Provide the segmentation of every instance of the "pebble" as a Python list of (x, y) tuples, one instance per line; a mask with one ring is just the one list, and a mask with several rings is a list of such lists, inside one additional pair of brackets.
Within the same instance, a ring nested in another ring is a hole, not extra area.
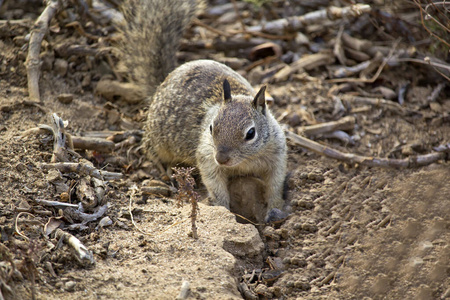
[(73, 100), (74, 97), (73, 94), (64, 93), (57, 96), (58, 101), (64, 104), (70, 104)]
[(55, 57), (53, 52), (45, 52), (40, 55), (42, 63), (41, 70), (44, 71), (50, 71), (52, 68), (53, 64), (55, 60)]
[(66, 75), (68, 70), (68, 63), (66, 60), (58, 58), (58, 59), (55, 60), (54, 67), (55, 72), (62, 77)]
[(254, 291), (259, 295), (262, 295), (269, 298), (269, 297), (268, 293), (269, 295), (268, 287), (266, 285), (262, 284), (258, 284), (255, 289)]
[(26, 170), (28, 168), (22, 163), (18, 163), (16, 166), (17, 171), (22, 172)]
[(306, 210), (313, 209), (314, 207), (314, 203), (312, 201), (298, 200), (299, 201), (295, 202), (296, 206), (300, 209), (302, 210)]
[(300, 267), (305, 267), (307, 264), (306, 260), (298, 257), (293, 257), (290, 262), (291, 264), (296, 265)]
[(77, 283), (73, 281), (69, 281), (67, 282), (66, 282), (64, 286), (65, 286), (65, 290), (70, 292), (73, 291), (74, 291), (76, 284)]
[(297, 281), (294, 284), (295, 287), (301, 290), (304, 290), (305, 291), (310, 289), (311, 288), (309, 283), (304, 281), (299, 281), (301, 280)]
[(171, 195), (171, 191), (168, 187), (162, 186), (151, 186), (147, 187), (142, 187), (141, 190), (143, 194), (152, 195), (156, 195), (161, 196), (168, 197)]
[(291, 127), (295, 127), (301, 125), (301, 116), (300, 118), (299, 114), (294, 112), (293, 115), (292, 113), (288, 119), (288, 122)]
[(107, 217), (102, 218), (99, 223), (99, 227), (104, 227), (112, 225), (113, 222), (112, 221), (110, 218), (111, 217), (105, 216)]
[(421, 246), (422, 250), (427, 250), (433, 248), (433, 244), (429, 241), (424, 241), (420, 243), (420, 248)]
[(418, 257), (414, 257), (412, 258), (411, 259), (411, 265), (414, 267), (416, 267), (423, 264), (424, 262), (422, 258)]

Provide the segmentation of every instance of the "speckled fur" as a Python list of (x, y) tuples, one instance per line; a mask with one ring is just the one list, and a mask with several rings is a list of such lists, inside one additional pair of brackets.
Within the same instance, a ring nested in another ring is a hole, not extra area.
[[(230, 194), (227, 187), (229, 182), (233, 177), (250, 176), (256, 177), (266, 182), (265, 198), (268, 211), (273, 208), (283, 207), (282, 190), (286, 172), (286, 143), (283, 131), (266, 106), (263, 92), (258, 105), (254, 103), (255, 92), (249, 83), (241, 76), (230, 68), (220, 63), (208, 60), (198, 60), (184, 64), (172, 71), (154, 93), (149, 92), (149, 104), (147, 120), (145, 127), (144, 144), (148, 157), (156, 163), (168, 167), (179, 165), (190, 165), (198, 167), (203, 181), (214, 203), (230, 208)], [(147, 11), (145, 24), (132, 26), (139, 29), (146, 24), (161, 26), (156, 32), (166, 32), (169, 39), (172, 32), (171, 26), (177, 27), (177, 32), (186, 22), (173, 23), (167, 22), (160, 16), (161, 23), (156, 23), (151, 13)], [(152, 39), (140, 40), (154, 53), (166, 55)], [(230, 83), (232, 99), (225, 101), (223, 84), (225, 79)], [(256, 127), (256, 137), (249, 142), (245, 137), (250, 127)], [(145, 61), (149, 74), (156, 74), (159, 66)], [(178, 9), (172, 0), (166, 3), (171, 6), (168, 11)], [(147, 85), (155, 86), (150, 77), (140, 76), (147, 80)], [(138, 52), (141, 60), (149, 56)], [(174, 57), (166, 57), (157, 62), (164, 62)], [(179, 34), (173, 38), (178, 42)], [(218, 159), (227, 162), (219, 164)], [(163, 0), (149, 1), (158, 3)], [(149, 91), (155, 90), (150, 86)], [(135, 24), (140, 20), (133, 20)], [(194, 1), (188, 1), (193, 5)], [(145, 11), (140, 14), (145, 15)]]
[(183, 35), (186, 27), (188, 26), (194, 16), (202, 11), (205, 6), (205, 0), (123, 0), (122, 9), (125, 21), (117, 25), (123, 37), (120, 43), (119, 47), (123, 55), (123, 61), (131, 79), (141, 86), (145, 87), (147, 95), (152, 96), (159, 85), (176, 66), (176, 53), (179, 47), (179, 42)]
[[(253, 106), (255, 92), (248, 82), (241, 76), (225, 65), (210, 60), (200, 60), (187, 63), (174, 70), (157, 90), (150, 105), (145, 132), (145, 146), (151, 159), (157, 160), (167, 166), (182, 164), (198, 166), (204, 184), (207, 188), (214, 203), (230, 208), (229, 192), (227, 188), (230, 178), (237, 176), (252, 176), (260, 178), (268, 184), (265, 194), (268, 210), (283, 207), (282, 188), (286, 172), (286, 144), (283, 131), (266, 106), (264, 114)], [(234, 166), (230, 167), (218, 164), (215, 158), (218, 148), (224, 148)], [(254, 123), (258, 138), (250, 144), (245, 141), (246, 129)], [(229, 82), (233, 96), (231, 101), (225, 102), (223, 98), (223, 82), (226, 78)], [(210, 125), (213, 125), (213, 133), (210, 132)]]

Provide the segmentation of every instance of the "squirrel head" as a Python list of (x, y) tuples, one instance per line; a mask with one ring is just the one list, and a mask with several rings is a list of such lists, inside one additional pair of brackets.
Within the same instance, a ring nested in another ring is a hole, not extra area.
[(267, 111), (265, 99), (265, 86), (262, 87), (254, 98), (250, 96), (240, 95), (232, 97), (230, 84), (226, 79), (223, 84), (224, 99), (217, 115), (210, 126), (210, 131), (214, 145), (214, 154), (216, 162), (220, 165), (228, 167), (236, 166), (248, 160), (254, 159), (266, 145), (270, 137), (270, 130), (267, 117)]

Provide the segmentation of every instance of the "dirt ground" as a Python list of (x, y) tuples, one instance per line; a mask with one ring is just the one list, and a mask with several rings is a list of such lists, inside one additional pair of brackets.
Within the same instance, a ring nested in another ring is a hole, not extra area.
[[(145, 105), (127, 103), (121, 99), (107, 99), (95, 93), (99, 79), (116, 79), (116, 55), (65, 53), (63, 45), (83, 45), (98, 49), (111, 45), (106, 38), (116, 33), (111, 23), (96, 24), (73, 7), (68, 7), (53, 20), (42, 47), (41, 103), (29, 101), (26, 77), (27, 34), (43, 9), (39, 1), (20, 0), (0, 9), (0, 19), (22, 20), (16, 23), (0, 23), (0, 238), (0, 299), (173, 299), (177, 297), (195, 299), (374, 299), (450, 299), (450, 164), (444, 159), (423, 167), (398, 169), (350, 165), (306, 150), (289, 141), (289, 178), (287, 182), (287, 198), (291, 213), (283, 222), (270, 225), (240, 224), (226, 208), (208, 206), (204, 186), (197, 189), (202, 198), (197, 221), (198, 239), (192, 238), (189, 204), (178, 207), (169, 180), (165, 184), (154, 166), (145, 160), (138, 138), (132, 145), (117, 145), (112, 153), (78, 149), (79, 155), (100, 169), (124, 174), (123, 179), (107, 181), (103, 203), (109, 205), (106, 214), (79, 227), (69, 225), (80, 223), (64, 209), (39, 204), (36, 200), (68, 201), (76, 204), (82, 201), (82, 184), (91, 185), (91, 177), (87, 174), (43, 170), (41, 164), (50, 162), (53, 150), (53, 137), (47, 133), (22, 135), (24, 131), (49, 123), (52, 112), (68, 122), (67, 131), (74, 136), (88, 136), (102, 131), (105, 138), (119, 131), (141, 130), (145, 114)], [(407, 63), (386, 67), (374, 83), (348, 84), (347, 92), (362, 95), (376, 94), (375, 88), (386, 87), (396, 92), (407, 84), (403, 107), (406, 113), (390, 110), (385, 105), (345, 104), (338, 113), (330, 91), (336, 85), (326, 80), (339, 61), (294, 75), (285, 81), (269, 83), (269, 92), (275, 101), (272, 107), (278, 120), (295, 133), (302, 126), (331, 121), (347, 116), (355, 117), (355, 126), (347, 131), (347, 142), (332, 137), (316, 136), (312, 139), (341, 151), (365, 156), (403, 159), (434, 152), (435, 148), (450, 143), (450, 96), (448, 83), (434, 100), (427, 100), (443, 78), (429, 67)], [(419, 22), (409, 33), (389, 31), (389, 21), (376, 27), (372, 21), (358, 31), (353, 27), (365, 17), (308, 27), (304, 32), (307, 43), (298, 40), (280, 43), (284, 55), (312, 54), (316, 48), (332, 50), (339, 25), (351, 30), (352, 35), (390, 46), (401, 34), (419, 36), (423, 33)], [(216, 49), (191, 49), (193, 45), (215, 34), (198, 25), (190, 29), (178, 58), (180, 62), (198, 58), (208, 58), (237, 63), (234, 67), (255, 85), (259, 85), (278, 61), (246, 71), (250, 63), (248, 49), (222, 52)], [(69, 246), (47, 232), (46, 223), (58, 226), (77, 237), (93, 254), (95, 264), (77, 261)], [(232, 17), (232, 11), (220, 17), (205, 14), (199, 19), (224, 31), (240, 23)], [(265, 9), (238, 2), (245, 22), (260, 18)], [(157, 196), (146, 193), (143, 187), (155, 186), (155, 182), (166, 188), (170, 195)], [(398, 47), (404, 50), (413, 45), (425, 52), (430, 43), (413, 43), (404, 38)], [(104, 38), (90, 39), (68, 23), (78, 21), (87, 33)], [(329, 1), (316, 1), (316, 6), (301, 6), (304, 11), (313, 11), (327, 6)], [(421, 20), (417, 12), (410, 8), (410, 22)], [(275, 7), (280, 8), (283, 1), (273, 1)], [(221, 1), (214, 1), (209, 6), (218, 7)], [(393, 9), (380, 5), (378, 9)]]

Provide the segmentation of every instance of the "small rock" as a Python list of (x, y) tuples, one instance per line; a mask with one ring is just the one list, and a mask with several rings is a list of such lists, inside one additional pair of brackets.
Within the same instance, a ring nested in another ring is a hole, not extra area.
[(302, 258), (295, 256), (297, 257), (293, 257), (290, 261), (290, 262), (292, 265), (296, 265), (300, 267), (305, 267), (307, 264), (306, 260)]
[(254, 292), (260, 295), (266, 296), (267, 298), (268, 288), (266, 285), (262, 284), (258, 284), (255, 289)]
[(393, 99), (397, 97), (397, 93), (391, 89), (384, 87), (380, 86), (374, 89), (373, 90), (374, 93), (378, 93), (377, 92), (382, 94), (383, 98), (392, 100)]
[(318, 229), (316, 225), (308, 223), (303, 223), (305, 224), (301, 224), (301, 230), (305, 232), (312, 233), (316, 232)]
[(17, 281), (20, 282), (24, 280), (24, 278), (22, 274), (19, 270), (15, 269), (12, 274), (12, 278)]
[(102, 218), (99, 223), (98, 226), (102, 228), (108, 226), (112, 225), (113, 222), (112, 221), (110, 218), (111, 217), (105, 216), (107, 217)]
[(62, 77), (66, 75), (68, 70), (68, 63), (66, 60), (58, 58), (58, 59), (55, 60), (54, 67), (55, 72)]
[(224, 249), (235, 256), (242, 257), (246, 257), (250, 258), (257, 257), (261, 255), (264, 249), (264, 245), (260, 237), (258, 232), (255, 227), (250, 225), (248, 226), (243, 226), (241, 230), (242, 234), (238, 235), (234, 234), (229, 234), (223, 238), (223, 249)]
[(310, 289), (310, 284), (307, 282), (301, 280), (294, 282), (294, 286), (299, 289), (305, 291)]
[(269, 291), (269, 293), (273, 294), (275, 298), (280, 298), (282, 294), (282, 290), (281, 287), (277, 286), (273, 286), (275, 287), (270, 287), (268, 291)]
[(109, 125), (113, 125), (120, 120), (121, 116), (119, 112), (115, 109), (111, 109), (106, 111), (107, 119), (108, 126)]
[(268, 225), (265, 229), (264, 227), (263, 235), (266, 237), (276, 241), (280, 240), (280, 235), (273, 227), (269, 226)]
[(60, 194), (60, 198), (62, 202), (69, 202), (70, 198), (68, 193), (67, 192), (63, 192)]
[(171, 192), (169, 188), (168, 187), (160, 186), (150, 186), (148, 187), (142, 187), (141, 190), (143, 194), (151, 195), (155, 195), (159, 196), (168, 197), (171, 195)]
[(62, 175), (61, 174), (58, 170), (54, 169), (50, 169), (52, 170), (49, 170), (46, 176), (47, 181), (52, 182), (54, 182), (62, 179)]
[(180, 292), (177, 297), (176, 299), (179, 300), (187, 299), (189, 295), (190, 291), (190, 283), (187, 281), (183, 281), (182, 286), (181, 284)]
[(82, 79), (81, 85), (83, 88), (88, 87), (91, 83), (91, 75), (88, 73), (83, 76), (83, 81)]
[(307, 175), (308, 180), (315, 182), (323, 182), (325, 178), (324, 178), (323, 174), (315, 173), (316, 172), (312, 172)]
[(422, 250), (427, 250), (433, 248), (433, 244), (429, 241), (424, 241), (420, 243), (420, 246)]
[(69, 282), (66, 282), (64, 286), (66, 291), (71, 292), (75, 290), (76, 282), (72, 281), (67, 281)]
[(147, 180), (143, 182), (143, 185), (148, 186), (156, 186), (165, 187), (169, 188), (169, 185), (168, 185), (164, 182), (160, 180), (158, 180), (152, 179), (154, 180)]
[(63, 287), (63, 283), (61, 282), (56, 282), (55, 284), (55, 288), (60, 289)]
[(18, 205), (18, 207), (23, 209), (26, 210), (30, 210), (31, 208), (31, 207), (26, 200), (22, 200)]
[(432, 102), (429, 104), (432, 111), (437, 113), (441, 113), (443, 110), (442, 111), (442, 107), (439, 103), (435, 102)]
[(284, 228), (283, 228), (279, 230), (280, 233), (282, 238), (284, 239), (288, 239), (289, 235), (289, 233), (288, 229)]
[(306, 210), (313, 209), (314, 207), (314, 203), (311, 201), (299, 200), (294, 204), (301, 210)]
[(74, 98), (73, 94), (64, 93), (57, 96), (58, 101), (59, 101), (64, 104), (70, 104), (73, 100), (73, 96)]
[(48, 51), (44, 52), (40, 55), (40, 56), (42, 63), (41, 70), (44, 71), (50, 71), (52, 68), (55, 58), (53, 51), (50, 52)]
[(295, 127), (301, 125), (301, 118), (299, 114), (294, 112), (293, 115), (292, 113), (288, 119), (288, 122), (291, 127)]
[(25, 170), (26, 170), (26, 166), (22, 163), (18, 163), (16, 166), (17, 171), (22, 172)]
[(411, 264), (414, 268), (415, 267), (422, 265), (424, 262), (422, 258), (418, 257), (413, 257), (411, 260)]

